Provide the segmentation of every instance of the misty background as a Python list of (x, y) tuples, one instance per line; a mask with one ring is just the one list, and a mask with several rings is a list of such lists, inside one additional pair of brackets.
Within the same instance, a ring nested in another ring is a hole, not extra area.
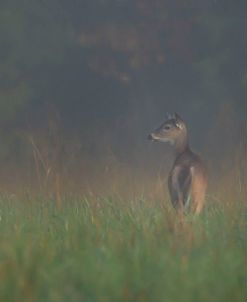
[(146, 190), (154, 194), (162, 188), (172, 159), (172, 152), (169, 146), (147, 142), (147, 134), (164, 120), (166, 113), (176, 111), (187, 121), (192, 146), (206, 158), (211, 175), (211, 188), (214, 188), (214, 180), (227, 180), (229, 190), (237, 184), (242, 191), (246, 170), (247, 118), (247, 2), (243, 0), (171, 0), (31, 0), (1, 0), (0, 8), (0, 190), (13, 192), (32, 188), (54, 193), (58, 199), (64, 190), (86, 192), (116, 192), (123, 195), (127, 190), (137, 194)]

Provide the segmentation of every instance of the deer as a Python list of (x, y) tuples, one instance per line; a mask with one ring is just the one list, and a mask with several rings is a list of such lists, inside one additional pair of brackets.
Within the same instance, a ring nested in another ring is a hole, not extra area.
[(189, 208), (192, 213), (197, 214), (201, 213), (205, 202), (205, 195), (208, 181), (206, 165), (200, 156), (191, 150), (189, 142), (187, 126), (182, 118), (176, 113), (173, 114), (168, 114), (166, 120), (155, 130), (148, 135), (148, 139), (155, 142), (160, 142), (169, 143), (174, 146), (175, 154), (175, 159), (168, 177), (168, 186), (171, 202), (174, 208), (180, 213), (184, 213)]

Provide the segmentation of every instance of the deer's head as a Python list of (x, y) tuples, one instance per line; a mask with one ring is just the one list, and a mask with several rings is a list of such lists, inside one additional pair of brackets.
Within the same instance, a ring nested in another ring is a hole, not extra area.
[(148, 135), (148, 139), (155, 141), (164, 142), (168, 142), (175, 145), (179, 142), (186, 139), (187, 141), (187, 129), (185, 124), (181, 117), (176, 113), (172, 114), (167, 114), (167, 119), (156, 129)]

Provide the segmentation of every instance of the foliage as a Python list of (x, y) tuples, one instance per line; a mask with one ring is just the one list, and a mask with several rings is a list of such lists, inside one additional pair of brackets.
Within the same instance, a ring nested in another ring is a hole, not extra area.
[[(181, 106), (180, 97), (190, 100), (189, 107), (195, 106), (200, 98), (209, 106), (211, 101), (220, 102), (227, 97), (243, 104), (246, 94), (246, 71), (243, 63), (247, 47), (245, 35), (246, 21), (244, 17), (245, 2), (217, 1), (167, 1), (88, 1), (79, 1), (75, 0), (70, 2), (54, 0), (50, 1), (21, 1), (2, 1), (0, 8), (0, 40), (1, 44), (0, 63), (0, 97), (1, 121), (12, 121), (27, 112), (41, 109), (37, 104), (55, 103), (59, 111), (66, 113), (70, 109), (73, 121), (78, 109), (86, 112), (84, 124), (88, 124), (86, 116), (93, 114), (92, 109), (101, 104), (103, 94), (108, 100), (106, 104), (107, 108), (123, 106), (118, 115), (124, 114), (129, 104), (127, 99), (137, 85), (145, 90), (141, 95), (150, 91), (156, 98), (155, 103), (161, 110), (164, 98), (174, 96), (173, 101)], [(131, 102), (139, 104), (144, 101), (134, 97)], [(112, 118), (111, 111), (105, 118), (105, 120)], [(112, 89), (113, 85), (118, 85), (116, 90)]]

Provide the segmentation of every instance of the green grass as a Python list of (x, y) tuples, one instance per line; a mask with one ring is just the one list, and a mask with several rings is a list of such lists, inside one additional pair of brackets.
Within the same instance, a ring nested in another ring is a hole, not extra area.
[(89, 200), (85, 198), (69, 198), (63, 202), (62, 206), (58, 211), (53, 201), (47, 201), (40, 198), (33, 199), (2, 196), (0, 200), (0, 301), (59, 301), (106, 301), (125, 301), (129, 302), (148, 301), (216, 301), (246, 301), (247, 297), (247, 207), (244, 203), (210, 204), (200, 217), (187, 216), (184, 222), (179, 221), (168, 202), (158, 202), (142, 199), (133, 201), (116, 198), (106, 198)]

